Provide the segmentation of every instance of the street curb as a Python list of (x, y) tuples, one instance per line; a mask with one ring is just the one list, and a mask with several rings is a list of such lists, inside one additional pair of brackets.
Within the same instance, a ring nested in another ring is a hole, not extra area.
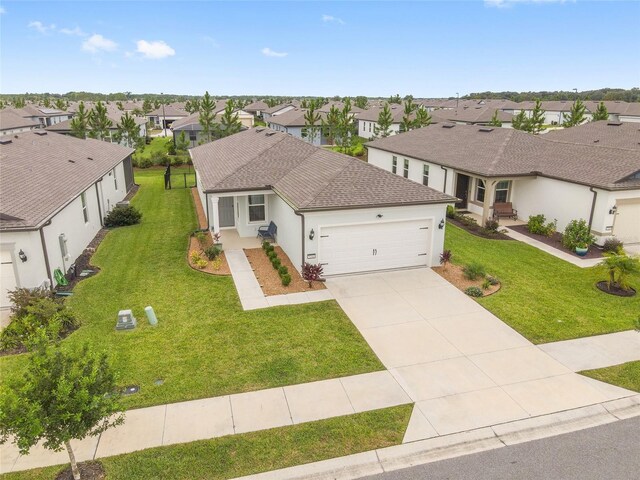
[(486, 451), (520, 443), (564, 434), (598, 426), (629, 418), (640, 416), (640, 394), (603, 403), (483, 428), (428, 439), (332, 459), (237, 478), (232, 480), (317, 480), (322, 479), (349, 480), (470, 454)]

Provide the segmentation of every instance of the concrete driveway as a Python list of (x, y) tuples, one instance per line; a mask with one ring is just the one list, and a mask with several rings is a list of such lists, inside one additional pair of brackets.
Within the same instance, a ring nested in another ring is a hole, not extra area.
[(527, 340), (477, 303), (429, 269), (407, 270), (332, 278), (326, 282), (328, 288), (386, 367), (416, 404), (404, 441), (411, 441), (483, 427), (603, 402), (636, 394), (630, 391), (580, 376)]

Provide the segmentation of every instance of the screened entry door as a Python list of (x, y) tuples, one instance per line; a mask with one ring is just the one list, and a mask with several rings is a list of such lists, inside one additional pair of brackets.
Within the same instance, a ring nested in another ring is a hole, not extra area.
[(235, 226), (234, 203), (234, 197), (221, 197), (218, 203), (219, 213), (220, 227), (231, 227)]

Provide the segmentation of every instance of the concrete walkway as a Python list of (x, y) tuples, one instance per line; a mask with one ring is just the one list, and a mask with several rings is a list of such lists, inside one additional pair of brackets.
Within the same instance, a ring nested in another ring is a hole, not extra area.
[(595, 266), (602, 261), (602, 258), (586, 259), (582, 259), (557, 249), (506, 227), (505, 226), (506, 234), (510, 237), (539, 249), (549, 254), (581, 268), (587, 268)]
[(534, 345), (430, 269), (417, 269), (328, 279), (327, 286), (383, 363), (416, 404), (404, 441), (409, 442), (504, 423), (581, 407), (630, 396), (636, 393), (581, 376), (542, 349)]
[[(131, 410), (126, 413), (126, 419), (123, 425), (109, 430), (97, 437), (91, 437), (79, 442), (72, 442), (78, 460), (82, 461), (161, 446), (194, 441), (285, 426), (411, 403), (411, 400), (389, 372), (381, 371), (366, 374), (232, 395)], [(0, 473), (24, 470), (38, 467), (68, 463), (68, 457), (66, 451), (55, 453), (38, 446), (34, 447), (28, 456), (20, 456), (15, 446), (11, 444), (0, 445)]]
[(234, 249), (230, 250), (224, 250), (242, 306), (244, 310), (251, 310), (283, 305), (301, 304), (328, 300), (334, 298), (329, 290), (324, 289), (311, 292), (303, 292), (283, 295), (265, 296), (253, 272), (253, 270), (243, 250), (239, 249)]

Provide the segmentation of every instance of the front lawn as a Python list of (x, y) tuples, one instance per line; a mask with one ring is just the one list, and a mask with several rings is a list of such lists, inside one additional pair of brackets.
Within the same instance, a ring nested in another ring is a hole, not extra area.
[(579, 373), (595, 379), (627, 389), (640, 392), (640, 360), (599, 369), (583, 371)]
[[(83, 324), (62, 343), (68, 345), (90, 342), (94, 349), (109, 351), (121, 385), (140, 385), (140, 393), (124, 398), (127, 408), (154, 405), (256, 390), (381, 370), (383, 366), (335, 301), (243, 311), (231, 278), (211, 276), (191, 269), (186, 262), (189, 233), (198, 227), (190, 189), (163, 190), (162, 170), (136, 171), (136, 180), (141, 186), (133, 202), (144, 214), (141, 225), (115, 229), (108, 234), (93, 258), (93, 264), (101, 268), (100, 273), (79, 283), (67, 301)], [(0, 357), (2, 381), (11, 375), (19, 375), (26, 359), (22, 356)], [(133, 331), (114, 331), (117, 315), (120, 309), (133, 309), (139, 326)], [(142, 310), (148, 305), (153, 306), (159, 320), (159, 327), (150, 327)]]
[[(640, 307), (640, 294), (630, 298), (615, 297), (600, 291), (594, 286), (597, 281), (606, 279), (606, 275), (595, 268), (580, 268), (521, 242), (486, 240), (472, 235), (448, 223), (446, 232), (445, 247), (453, 252), (453, 262), (459, 264), (479, 262), (485, 266), (488, 273), (498, 277), (503, 286), (497, 294), (477, 300), (486, 308), (534, 343), (544, 343), (632, 329)], [(640, 291), (640, 274), (630, 277), (630, 284)]]
[[(401, 443), (413, 408), (412, 404), (280, 428), (164, 447), (153, 448), (138, 452), (99, 459), (106, 471), (106, 480), (162, 480), (193, 479), (212, 480), (225, 479), (348, 455), (385, 447)], [(57, 466), (7, 474), (2, 477), (7, 480), (35, 480), (55, 478), (62, 467)]]

